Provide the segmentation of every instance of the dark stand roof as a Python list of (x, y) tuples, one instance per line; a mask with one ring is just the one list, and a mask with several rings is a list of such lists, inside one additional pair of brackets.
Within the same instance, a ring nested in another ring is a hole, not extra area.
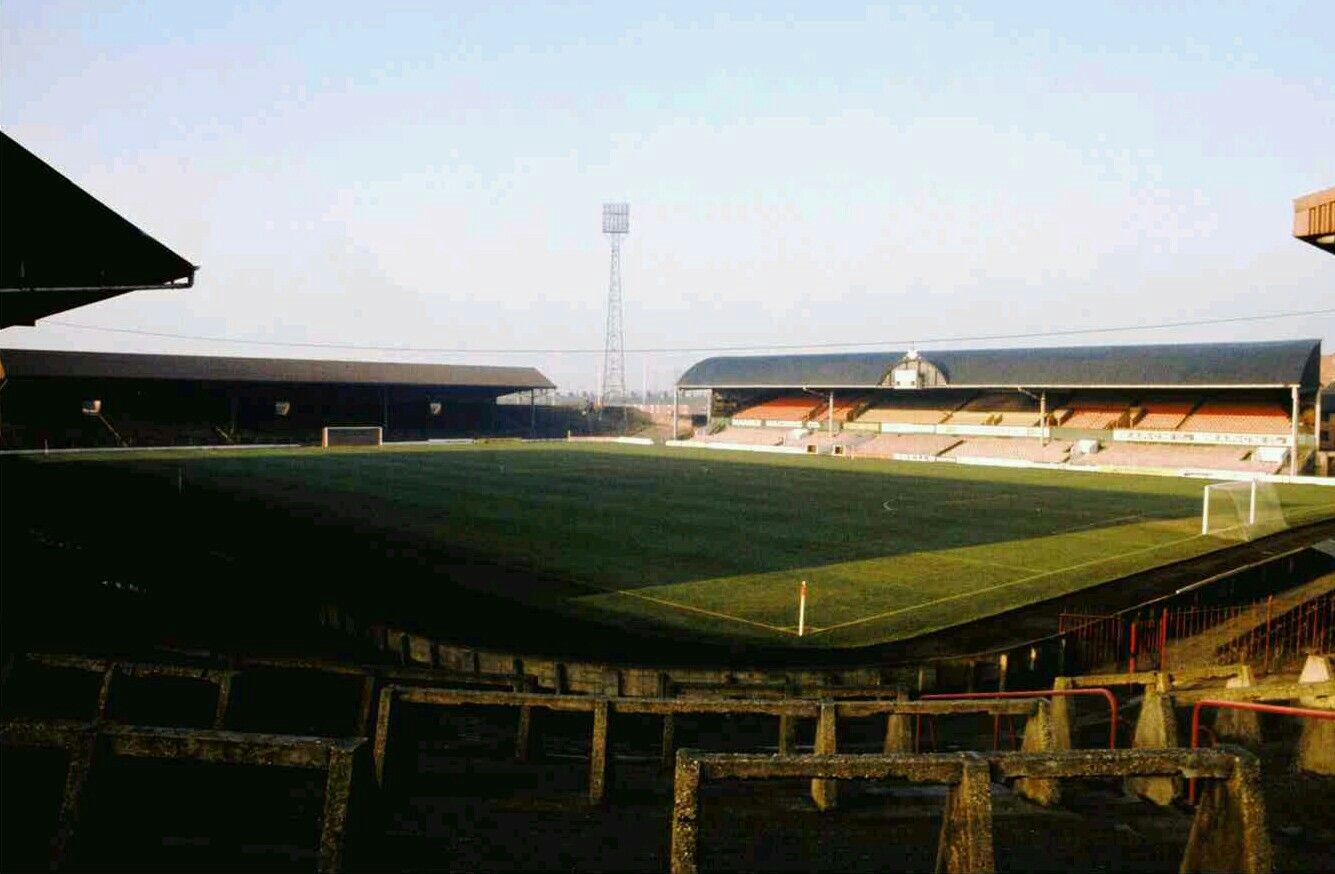
[(6, 379), (43, 378), (165, 380), (186, 382), (316, 384), (487, 388), (514, 391), (556, 387), (535, 368), (350, 361), (162, 355), (11, 349), (0, 351), (0, 366)]
[[(939, 368), (951, 387), (988, 388), (1019, 387), (1151, 388), (1196, 387), (1283, 387), (1296, 384), (1307, 390), (1318, 386), (1320, 340), (1237, 343), (1106, 346), (921, 352), (921, 358)], [(904, 358), (904, 352), (853, 353), (708, 358), (691, 367), (677, 383), (682, 388), (756, 388), (825, 387), (872, 388), (880, 386), (892, 368)]]
[(193, 280), (195, 266), (148, 235), (76, 185), (4, 133), (0, 131), (0, 327), (34, 323), (37, 318), (144, 288), (188, 286)]

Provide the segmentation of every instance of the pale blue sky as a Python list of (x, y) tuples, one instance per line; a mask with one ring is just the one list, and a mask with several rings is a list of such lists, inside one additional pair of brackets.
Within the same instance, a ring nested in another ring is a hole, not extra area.
[[(246, 339), (467, 348), (601, 347), (608, 253), (597, 227), (602, 200), (630, 200), (632, 228), (624, 259), (627, 347), (891, 340), (1233, 316), (1326, 306), (1335, 300), (1335, 259), (1290, 238), (1291, 197), (1335, 184), (1335, 65), (1328, 4), (1161, 4), (791, 5), (732, 5), (724, 15), (702, 6), (433, 4), (7, 3), (0, 4), (0, 127), (202, 269), (191, 292), (142, 292), (52, 318), (53, 322)], [(65, 348), (535, 363), (567, 389), (593, 388), (598, 355), (384, 354), (251, 346), (108, 333), (50, 325), (0, 332), (0, 344)], [(1060, 342), (1166, 341), (1316, 336), (1335, 347), (1335, 316), (1124, 334)], [(628, 382), (663, 386), (701, 354), (629, 355)]]

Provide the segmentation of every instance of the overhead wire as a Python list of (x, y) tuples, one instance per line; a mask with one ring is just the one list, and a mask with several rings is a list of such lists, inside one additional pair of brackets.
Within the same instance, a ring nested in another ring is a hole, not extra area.
[[(826, 350), (935, 346), (944, 343), (994, 342), (1156, 330), (1240, 323), (1308, 316), (1335, 314), (1335, 306), (1308, 310), (1141, 324), (1002, 333), (944, 336), (940, 337), (854, 342), (743, 344), (692, 346), (641, 347), (625, 349), (626, 354), (649, 354)], [(436, 347), (300, 341), (286, 341), (188, 334), (91, 325), (46, 318), (41, 324), (77, 329), (166, 339), (289, 348), (444, 354), (522, 354), (535, 355), (604, 354), (604, 347), (532, 348), (504, 347)]]

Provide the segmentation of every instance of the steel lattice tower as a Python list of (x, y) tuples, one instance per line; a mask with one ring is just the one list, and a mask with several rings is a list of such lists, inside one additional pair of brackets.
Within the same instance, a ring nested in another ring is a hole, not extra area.
[(609, 239), (611, 254), (604, 359), (599, 405), (605, 405), (609, 400), (617, 401), (626, 399), (623, 315), (620, 256), (622, 239), (629, 233), (629, 203), (604, 203), (603, 208), (602, 231)]

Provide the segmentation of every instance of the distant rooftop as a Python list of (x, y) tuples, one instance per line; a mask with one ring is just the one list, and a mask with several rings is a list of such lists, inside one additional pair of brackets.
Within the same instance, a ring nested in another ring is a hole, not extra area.
[(296, 359), (193, 356), (19, 349), (0, 350), (0, 374), (7, 378), (82, 378), (300, 384), (399, 385), (499, 389), (505, 392), (555, 388), (554, 384), (535, 368), (468, 365)]

